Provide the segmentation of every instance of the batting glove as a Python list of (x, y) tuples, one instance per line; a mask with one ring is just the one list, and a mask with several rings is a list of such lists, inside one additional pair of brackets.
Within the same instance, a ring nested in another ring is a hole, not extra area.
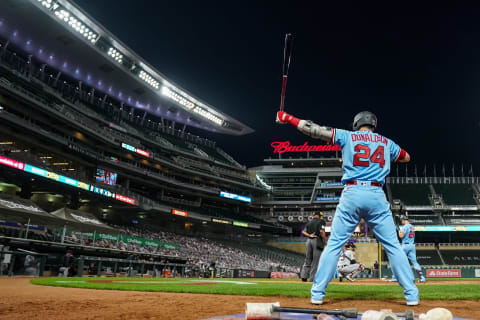
[(286, 124), (288, 123), (296, 127), (298, 127), (299, 123), (301, 120), (290, 115), (285, 112), (281, 111), (278, 111), (276, 117), (276, 122), (280, 124)]

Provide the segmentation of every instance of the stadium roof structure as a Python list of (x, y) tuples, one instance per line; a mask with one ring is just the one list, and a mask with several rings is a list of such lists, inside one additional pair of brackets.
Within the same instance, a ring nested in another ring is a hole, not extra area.
[(12, 43), (20, 47), (37, 59), (70, 76), (128, 105), (166, 119), (190, 126), (214, 132), (235, 135), (244, 135), (254, 131), (250, 128), (196, 97), (168, 79), (74, 3), (67, 0), (1, 0), (0, 5), (0, 33)]

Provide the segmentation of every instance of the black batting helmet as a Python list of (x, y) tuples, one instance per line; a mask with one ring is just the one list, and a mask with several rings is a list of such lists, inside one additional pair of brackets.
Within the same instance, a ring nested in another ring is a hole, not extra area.
[(353, 130), (357, 131), (360, 128), (365, 125), (373, 127), (374, 130), (377, 126), (377, 118), (372, 112), (366, 111), (362, 111), (355, 115), (353, 123)]
[(400, 215), (399, 219), (402, 220), (408, 220), (408, 217), (405, 215)]
[(354, 243), (352, 242), (346, 242), (348, 243), (344, 246), (347, 248), (350, 248), (355, 249), (356, 247)]

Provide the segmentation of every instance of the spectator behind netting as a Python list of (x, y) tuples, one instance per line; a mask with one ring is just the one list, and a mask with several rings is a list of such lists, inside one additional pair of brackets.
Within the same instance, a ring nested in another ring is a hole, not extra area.
[[(205, 264), (211, 261), (216, 261), (216, 268), (230, 268), (260, 270), (268, 271), (272, 269), (280, 271), (299, 272), (301, 261), (294, 261), (290, 264), (285, 262), (265, 257), (266, 254), (271, 252), (263, 250), (263, 255), (247, 252), (243, 249), (231, 247), (215, 241), (202, 237), (191, 237), (163, 231), (155, 231), (144, 228), (138, 228), (114, 226), (121, 233), (129, 236), (155, 240), (161, 242), (174, 243), (178, 245), (178, 250), (171, 249), (167, 249), (161, 246), (156, 248), (147, 246), (137, 245), (131, 242), (126, 243), (122, 240), (117, 241), (97, 239), (95, 241), (88, 239), (84, 240), (85, 245), (127, 251), (156, 254), (161, 255), (183, 257), (188, 257)], [(78, 243), (81, 241), (73, 233), (66, 238), (73, 242)], [(261, 253), (257, 248), (255, 251)]]

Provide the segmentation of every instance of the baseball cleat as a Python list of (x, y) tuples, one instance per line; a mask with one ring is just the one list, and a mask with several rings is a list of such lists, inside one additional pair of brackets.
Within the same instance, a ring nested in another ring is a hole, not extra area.
[(406, 304), (408, 306), (415, 306), (419, 305), (419, 301), (418, 300), (416, 301), (407, 301)]
[(387, 281), (391, 282), (398, 282), (398, 280), (394, 279), (391, 279)]
[(302, 278), (302, 280), (301, 278), (302, 282), (307, 282), (307, 278)]
[(350, 274), (346, 276), (346, 279), (350, 281), (350, 282), (354, 282), (355, 281), (353, 277), (350, 275)]
[(315, 305), (319, 305), (323, 304), (323, 300), (317, 300), (311, 299), (311, 304)]
[(421, 277), (419, 280), (420, 283), (425, 283), (426, 281), (425, 277)]

